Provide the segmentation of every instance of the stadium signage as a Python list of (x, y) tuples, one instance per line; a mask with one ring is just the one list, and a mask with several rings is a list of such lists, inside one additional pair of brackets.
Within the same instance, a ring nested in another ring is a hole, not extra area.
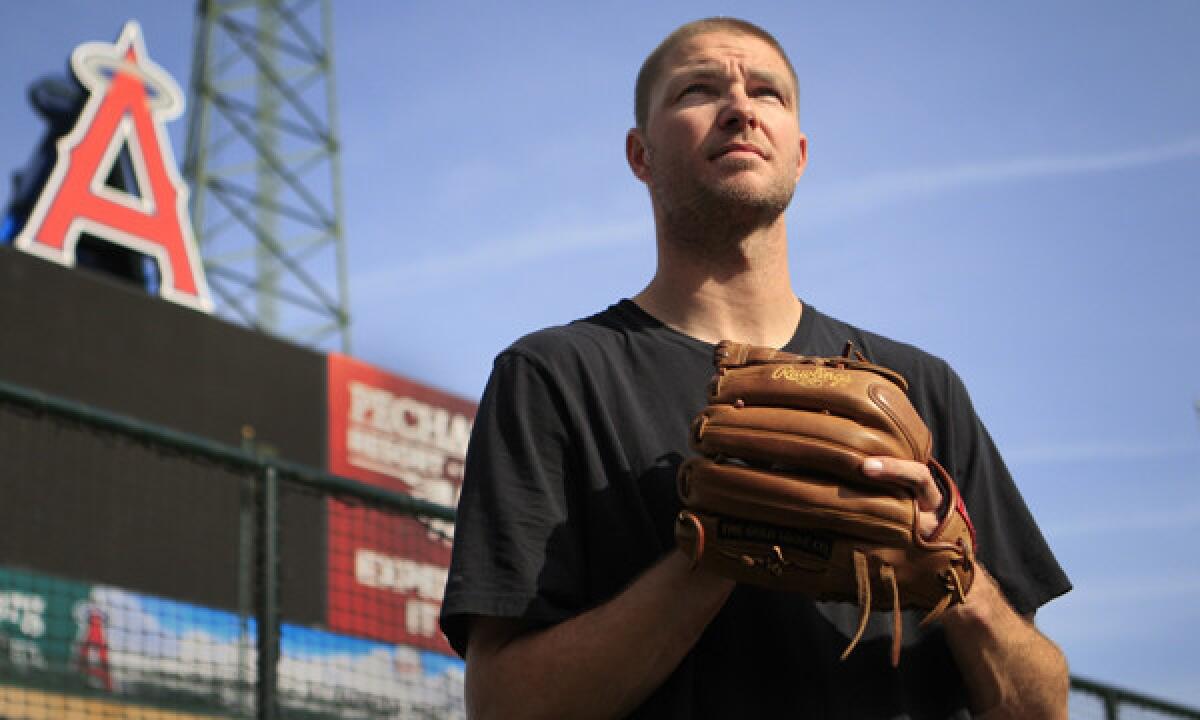
[(348, 384), (350, 404), (346, 435), (346, 458), (350, 464), (396, 477), (415, 487), (429, 484), (412, 478), (413, 474), (440, 484), (429, 498), (447, 505), (454, 502), (453, 489), (444, 479), (461, 477), (461, 470), (471, 426), (470, 418), (464, 414), (405, 395), (397, 395), (387, 389), (352, 380)]
[[(98, 584), (88, 584), (0, 564), (0, 718), (165, 718), (191, 720), (247, 716), (247, 707), (254, 707), (255, 637), (245, 618), (230, 612)], [(323, 629), (284, 623), (276, 696), (282, 716), (313, 718), (463, 718), (463, 662), (447, 655), (333, 633)]]
[[(162, 278), (159, 293), (163, 298), (208, 313), (214, 308), (188, 216), (188, 189), (178, 173), (164, 124), (183, 112), (183, 94), (174, 79), (148, 57), (138, 22), (129, 20), (115, 44), (92, 42), (79, 45), (71, 55), (71, 68), (76, 78), (89, 90), (89, 96), (72, 130), (57, 141), (57, 161), (24, 227), (14, 242), (19, 249), (63, 265), (73, 266), (80, 234), (86, 233), (155, 258)], [(123, 148), (129, 154), (137, 186), (135, 194), (109, 186), (107, 180)]]
[[(474, 403), (398, 376), (352, 358), (332, 352), (328, 357), (329, 469), (334, 473), (451, 507), (457, 502), (469, 437), (476, 408)], [(444, 653), (452, 652), (436, 625), (450, 557), (451, 525), (441, 520), (404, 517), (330, 499), (328, 507), (328, 622), (333, 630)]]

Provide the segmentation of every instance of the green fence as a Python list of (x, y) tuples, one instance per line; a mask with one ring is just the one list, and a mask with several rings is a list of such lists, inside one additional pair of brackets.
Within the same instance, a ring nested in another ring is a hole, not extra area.
[[(230, 447), (0, 383), (0, 510), (9, 525), (0, 534), (0, 718), (420, 718), (463, 718), (462, 664), (436, 636), (436, 603), (444, 578), (436, 561), (422, 564), (407, 559), (441, 548), (448, 554), (452, 509), (256, 453), (252, 445)], [(366, 590), (326, 585), (326, 570), (339, 568), (374, 586)], [(343, 550), (362, 546), (395, 548), (394, 557), (377, 552)], [(386, 636), (405, 631), (406, 620), (415, 643)]]
[(1070, 717), (1075, 720), (1166, 720), (1179, 718), (1200, 719), (1200, 710), (1195, 709), (1157, 699), (1138, 693), (1085, 679), (1077, 676), (1071, 679)]
[[(0, 719), (138, 718), (145, 720), (207, 718), (464, 718), (462, 663), (431, 641), (410, 643), (377, 631), (398, 618), (417, 639), (434, 633), (431, 597), (443, 580), (434, 566), (370, 553), (344, 558), (339, 552), (358, 543), (338, 533), (367, 535), (375, 545), (415, 549), (406, 558), (448, 543), (452, 509), (256, 453), (252, 443), (231, 447), (0, 383), (0, 502), (20, 508), (23, 532), (0, 532)], [(1080, 678), (1072, 678), (1072, 719), (1200, 718), (1200, 712)], [(325, 571), (344, 565), (379, 592), (333, 591), (325, 586)], [(208, 517), (224, 518), (209, 531), (202, 527)], [(140, 499), (121, 506), (119, 497)]]

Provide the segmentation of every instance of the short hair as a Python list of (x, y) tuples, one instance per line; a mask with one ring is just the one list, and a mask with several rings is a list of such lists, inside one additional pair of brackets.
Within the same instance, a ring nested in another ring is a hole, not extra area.
[(787, 67), (798, 97), (799, 89), (798, 76), (787, 54), (775, 37), (757, 25), (738, 18), (719, 16), (696, 20), (682, 25), (666, 37), (646, 58), (638, 72), (635, 89), (635, 122), (638, 129), (644, 129), (648, 116), (652, 91), (661, 74), (664, 61), (675, 48), (694, 37), (713, 32), (726, 32), (755, 37), (770, 45), (780, 56)]

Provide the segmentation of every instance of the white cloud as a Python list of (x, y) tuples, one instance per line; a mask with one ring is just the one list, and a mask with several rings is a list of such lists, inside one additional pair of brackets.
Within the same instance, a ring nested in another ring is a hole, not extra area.
[[(1200, 578), (1172, 573), (1149, 574), (1117, 574), (1105, 577), (1071, 575), (1074, 586), (1071, 592), (1039, 609), (1036, 622), (1048, 635), (1064, 645), (1070, 655), (1073, 647), (1077, 652), (1091, 651), (1114, 642), (1129, 647), (1135, 647), (1147, 637), (1173, 631), (1174, 627), (1188, 626), (1197, 616), (1197, 607), (1193, 600), (1200, 591)], [(1118, 617), (1142, 617), (1142, 625), (1136, 628), (1128, 623), (1111, 621)]]
[(1200, 449), (1195, 442), (1132, 443), (1106, 442), (1093, 442), (1019, 446), (1006, 448), (1004, 454), (1007, 461), (1012, 464), (1072, 463), (1086, 461), (1140, 461), (1183, 457), (1196, 454)]
[(1183, 577), (1171, 574), (1164, 573), (1146, 576), (1136, 576), (1124, 575), (1101, 578), (1088, 578), (1077, 580), (1075, 589), (1083, 604), (1098, 607), (1131, 602), (1145, 602), (1194, 597), (1200, 593), (1200, 577)]
[(953, 166), (881, 172), (797, 197), (805, 222), (827, 223), (886, 204), (917, 196), (930, 195), (972, 186), (1060, 176), (1099, 173), (1135, 168), (1200, 157), (1200, 135), (1168, 143), (1103, 153), (1048, 155), (1034, 156), (994, 162), (972, 163)]
[(611, 221), (545, 228), (482, 243), (455, 253), (417, 258), (356, 274), (352, 281), (357, 300), (392, 297), (430, 288), (444, 286), (449, 282), (462, 282), (465, 278), (498, 271), (576, 251), (619, 246), (639, 242), (648, 242), (654, 235), (648, 219), (618, 219)]
[(1183, 531), (1200, 526), (1200, 505), (1168, 506), (1138, 509), (1122, 508), (1107, 512), (1089, 512), (1083, 516), (1059, 522), (1043, 522), (1045, 532), (1052, 542), (1092, 535), (1101, 535), (1107, 538), (1116, 533), (1136, 531), (1151, 531), (1160, 532), (1164, 530)]

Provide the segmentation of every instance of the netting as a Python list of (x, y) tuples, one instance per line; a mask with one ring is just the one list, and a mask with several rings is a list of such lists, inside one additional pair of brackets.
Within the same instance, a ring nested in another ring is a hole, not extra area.
[[(445, 572), (436, 564), (449, 543), (431, 532), (432, 522), (340, 497), (279, 472), (277, 495), (267, 500), (262, 469), (0, 400), (0, 498), (0, 694), (0, 718), (150, 718), (255, 717), (259, 712), (260, 647), (277, 653), (270, 699), (277, 718), (462, 718), (462, 666), (436, 633), (436, 614)], [(274, 556), (267, 553), (264, 522), (276, 522)], [(257, 620), (269, 606), (280, 624), (260, 627)], [(266, 565), (273, 561), (278, 571), (276, 585)]]
[[(366, 505), (358, 499), (313, 494), (324, 504), (327, 544), (328, 581), (325, 598), (327, 630), (285, 623), (282, 629), (278, 685), (281, 718), (450, 718), (463, 717), (463, 664), (446, 644), (437, 627), (437, 615), (445, 582), (450, 540), (430, 531), (432, 521)], [(294, 589), (285, 573), (281, 587), (285, 597)]]

